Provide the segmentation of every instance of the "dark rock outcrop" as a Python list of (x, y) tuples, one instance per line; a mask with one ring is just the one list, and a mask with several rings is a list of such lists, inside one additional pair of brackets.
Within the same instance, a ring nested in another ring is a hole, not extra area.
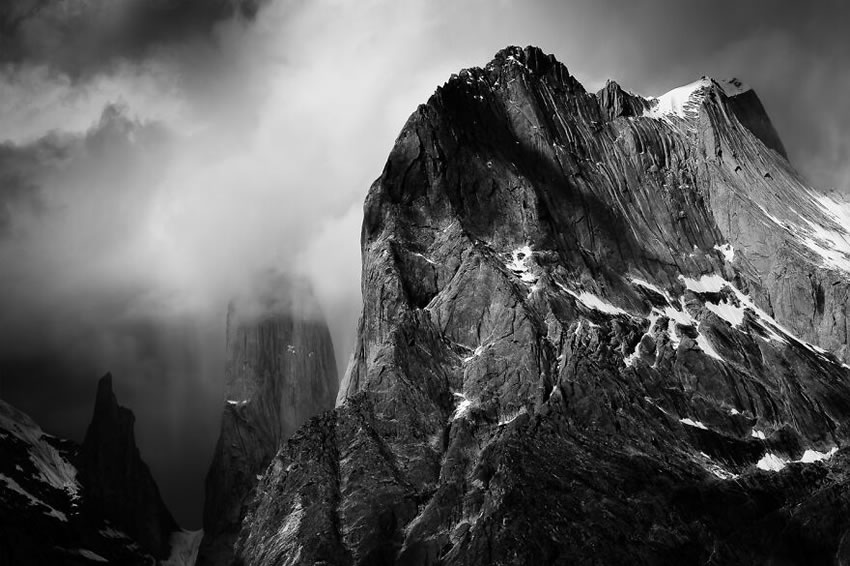
[(149, 566), (169, 554), (169, 539), (176, 526), (161, 501), (156, 487), (136, 449), (132, 431), (133, 417), (130, 411), (118, 406), (111, 388), (111, 381), (108, 375), (100, 381), (94, 416), (83, 446), (46, 434), (26, 415), (0, 400), (0, 563), (19, 566), (70, 565), (88, 565), (101, 562), (131, 566)]
[(335, 410), (310, 420), (282, 447), (257, 488), (258, 496), (238, 538), (236, 563), (245, 566), (311, 564), (359, 565), (620, 564), (831, 564), (848, 553), (850, 511), (850, 373), (845, 319), (850, 275), (850, 237), (839, 204), (808, 188), (792, 168), (756, 95), (739, 85), (705, 78), (656, 99), (640, 99), (611, 83), (598, 95), (587, 93), (560, 63), (536, 49), (503, 49), (487, 67), (467, 69), (454, 76), (409, 117), (365, 202), (362, 235), (362, 311), (355, 350)]
[(330, 334), (311, 291), (305, 283), (278, 279), (256, 298), (234, 301), (229, 308), (227, 323), (226, 399), (219, 438), (212, 464), (207, 477), (204, 516), (205, 535), (199, 554), (199, 565), (228, 565), (233, 557), (233, 546), (259, 477), (263, 474), (280, 446), (307, 419), (333, 406), (338, 386), (337, 370)]
[(108, 374), (99, 380), (93, 416), (81, 447), (79, 457), (81, 478), (86, 490), (85, 502), (91, 513), (105, 518), (136, 541), (155, 557), (163, 559), (169, 556), (171, 534), (178, 530), (178, 526), (162, 500), (158, 488), (148, 467), (142, 459), (135, 442), (134, 429), (135, 418), (132, 411), (119, 405), (112, 387), (112, 376)]

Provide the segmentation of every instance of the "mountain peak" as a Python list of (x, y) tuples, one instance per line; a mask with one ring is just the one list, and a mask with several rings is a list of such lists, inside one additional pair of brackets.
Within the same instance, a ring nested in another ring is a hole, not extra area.
[(554, 55), (546, 53), (538, 47), (529, 45), (523, 48), (516, 46), (509, 46), (497, 52), (494, 56), (492, 63), (503, 65), (519, 64), (524, 66), (537, 75), (545, 75), (554, 69), (558, 72), (568, 75), (567, 67), (557, 60)]
[(160, 497), (159, 491), (149, 469), (142, 459), (136, 444), (134, 433), (135, 418), (131, 410), (120, 405), (113, 390), (112, 375), (108, 372), (98, 382), (94, 412), (80, 451), (81, 473), (88, 492), (86, 504), (98, 516), (106, 517), (141, 544), (146, 550), (158, 557), (168, 556), (170, 534), (179, 528)]

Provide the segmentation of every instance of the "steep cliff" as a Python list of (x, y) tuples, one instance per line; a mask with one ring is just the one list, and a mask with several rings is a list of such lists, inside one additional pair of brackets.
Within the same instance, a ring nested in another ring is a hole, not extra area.
[(220, 435), (212, 464), (207, 477), (204, 516), (205, 535), (199, 554), (198, 565), (225, 565), (231, 562), (235, 540), (258, 479), (265, 471), (281, 444), (307, 419), (332, 407), (338, 386), (337, 370), (329, 331), (310, 289), (305, 283), (278, 279), (260, 291), (259, 298), (253, 296), (234, 301), (229, 308), (227, 323), (226, 397)]
[(850, 483), (846, 445), (850, 439), (850, 373), (846, 317), (850, 267), (849, 210), (806, 186), (785, 157), (784, 149), (755, 93), (739, 82), (704, 78), (657, 98), (642, 98), (610, 82), (599, 94), (588, 93), (555, 58), (534, 48), (502, 50), (485, 68), (468, 69), (453, 77), (408, 119), (365, 202), (362, 235), (362, 311), (354, 353), (335, 410), (307, 422), (278, 453), (258, 487), (257, 505), (243, 523), (235, 563), (249, 565), (335, 564), (476, 565), (497, 564), (830, 564), (850, 557)]
[(82, 481), (86, 487), (86, 505), (91, 509), (91, 513), (105, 518), (136, 541), (157, 558), (164, 559), (170, 555), (170, 537), (179, 528), (159, 495), (158, 488), (148, 467), (142, 460), (135, 442), (134, 429), (135, 418), (130, 410), (119, 405), (112, 387), (112, 376), (108, 374), (99, 380), (93, 416), (81, 447), (79, 456)]
[[(181, 534), (161, 500), (153, 479), (138, 453), (133, 435), (133, 415), (129, 410), (119, 406), (112, 391), (109, 375), (99, 381), (94, 415), (83, 446), (47, 434), (25, 414), (0, 400), (0, 563), (19, 566), (68, 565), (86, 565), (103, 562), (132, 566), (147, 566), (170, 556), (172, 538)], [(184, 562), (173, 560), (167, 563), (172, 566), (183, 566)]]

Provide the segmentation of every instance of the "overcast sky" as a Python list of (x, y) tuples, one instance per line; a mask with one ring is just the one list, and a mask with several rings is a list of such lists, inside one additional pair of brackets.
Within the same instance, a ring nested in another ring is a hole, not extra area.
[(468, 66), (483, 66), (502, 46), (534, 44), (556, 55), (589, 90), (597, 90), (609, 77), (635, 92), (654, 96), (704, 75), (741, 78), (756, 88), (797, 167), (818, 187), (850, 190), (849, 11), (843, 2), (631, 0), (544, 1), (476, 0), (357, 1), (327, 0), (7, 0), (0, 9), (0, 396), (31, 414), (49, 432), (80, 440), (90, 416), (97, 377), (111, 370), (120, 402), (136, 411), (138, 442), (178, 520), (186, 527), (199, 527), (204, 477), (218, 431), (223, 381), (224, 315), (228, 298), (247, 287), (255, 273), (271, 268), (311, 278), (330, 321), (341, 368), (345, 367), (359, 308), (359, 232), (362, 202), (407, 116), (455, 71)]

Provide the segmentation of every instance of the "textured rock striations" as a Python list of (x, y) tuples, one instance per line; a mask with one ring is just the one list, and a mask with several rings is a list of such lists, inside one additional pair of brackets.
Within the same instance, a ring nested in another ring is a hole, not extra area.
[[(107, 375), (99, 382), (94, 415), (83, 446), (46, 434), (26, 415), (0, 400), (0, 563), (19, 566), (68, 565), (87, 565), (102, 562), (132, 566), (149, 566), (168, 556), (177, 527), (161, 500), (156, 486), (147, 467), (140, 459), (133, 435), (133, 415), (129, 410), (119, 406), (112, 391), (111, 377)], [(168, 562), (175, 566), (181, 562)]]
[(337, 371), (330, 334), (310, 289), (303, 283), (293, 283), (279, 280), (262, 291), (258, 301), (236, 300), (229, 309), (227, 324), (227, 397), (224, 407), (220, 436), (207, 478), (204, 517), (205, 536), (199, 554), (198, 565), (228, 565), (233, 557), (233, 549), (246, 509), (252, 498), (259, 475), (265, 471), (283, 441), (310, 417), (333, 407), (338, 385)]
[(739, 82), (702, 79), (658, 98), (644, 99), (610, 83), (598, 94), (588, 93), (556, 59), (534, 48), (507, 48), (484, 68), (468, 69), (453, 77), (408, 119), (365, 202), (362, 235), (362, 311), (356, 346), (335, 410), (308, 421), (278, 453), (259, 485), (256, 505), (242, 525), (235, 563), (253, 566), (308, 564), (360, 565), (617, 564), (831, 564), (850, 555), (850, 399), (846, 302), (850, 279), (850, 209), (807, 187), (785, 158), (784, 150), (756, 95)]

